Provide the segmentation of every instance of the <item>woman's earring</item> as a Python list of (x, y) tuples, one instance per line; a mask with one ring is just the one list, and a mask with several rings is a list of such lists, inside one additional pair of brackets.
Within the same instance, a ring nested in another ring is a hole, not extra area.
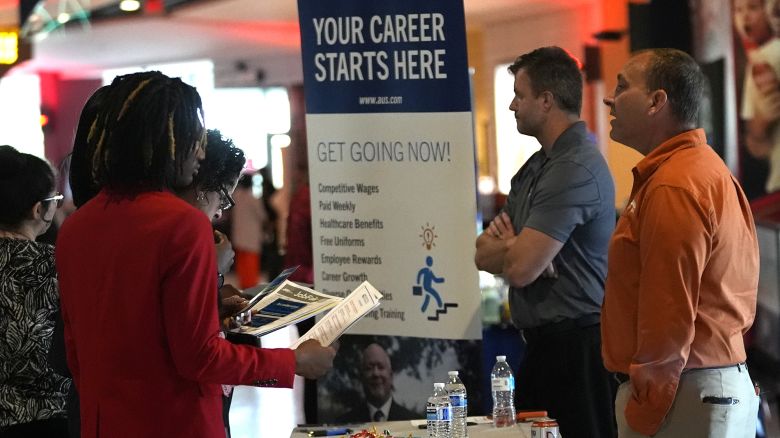
[(196, 200), (199, 201), (203, 201), (206, 199), (206, 195), (205, 192), (201, 191), (199, 191), (196, 197)]

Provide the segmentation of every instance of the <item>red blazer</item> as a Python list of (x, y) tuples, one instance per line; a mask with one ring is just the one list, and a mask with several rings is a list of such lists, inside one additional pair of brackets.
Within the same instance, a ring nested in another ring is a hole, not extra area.
[(294, 352), (288, 349), (262, 349), (229, 343), (220, 337), (216, 304), (216, 259), (211, 226), (205, 215), (168, 192), (143, 193), (132, 199), (117, 199), (102, 192), (65, 221), (57, 239), (56, 256), (68, 360), (81, 400), (81, 437), (225, 437), (221, 413), (221, 384), (292, 387), (295, 367)]

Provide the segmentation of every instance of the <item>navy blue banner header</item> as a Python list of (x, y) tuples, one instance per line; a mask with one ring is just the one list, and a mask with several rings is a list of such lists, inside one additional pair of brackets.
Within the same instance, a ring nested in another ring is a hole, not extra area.
[(298, 0), (301, 33), (304, 79), (307, 113), (459, 112), (471, 110), (463, 5), (461, 0)]

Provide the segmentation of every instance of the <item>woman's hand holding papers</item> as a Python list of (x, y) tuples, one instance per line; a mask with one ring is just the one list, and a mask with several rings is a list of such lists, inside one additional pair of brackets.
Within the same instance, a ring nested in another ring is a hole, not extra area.
[(332, 347), (322, 347), (318, 341), (311, 339), (303, 343), (294, 350), (296, 359), (296, 369), (295, 373), (309, 379), (316, 379), (324, 375), (332, 368), (336, 350)]

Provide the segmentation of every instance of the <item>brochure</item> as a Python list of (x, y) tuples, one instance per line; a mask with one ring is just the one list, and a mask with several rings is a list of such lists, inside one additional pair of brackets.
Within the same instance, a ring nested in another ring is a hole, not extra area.
[(381, 303), (382, 294), (367, 281), (365, 281), (344, 298), (339, 300), (338, 304), (318, 321), (309, 331), (298, 339), (299, 340), (290, 347), (295, 349), (302, 343), (310, 339), (316, 339), (324, 346), (328, 346), (337, 339), (350, 327), (371, 310), (377, 307)]
[(251, 309), (254, 305), (284, 282), (298, 267), (298, 264), (283, 271), (278, 275), (269, 283), (261, 283), (255, 286), (243, 290), (244, 293), (254, 296), (249, 301), (245, 307), (235, 313), (233, 316), (243, 313)]
[(232, 332), (257, 336), (261, 336), (286, 326), (309, 318), (330, 309), (333, 309), (325, 315), (290, 348), (296, 348), (308, 339), (316, 339), (324, 346), (328, 346), (367, 313), (378, 306), (381, 302), (382, 294), (368, 282), (364, 282), (343, 298), (325, 294), (288, 280), (284, 280), (274, 288), (263, 292), (263, 297), (256, 301), (249, 309), (251, 313), (251, 321), (232, 330)]
[(263, 296), (247, 309), (251, 312), (251, 321), (233, 330), (238, 333), (261, 336), (288, 325), (293, 324), (311, 317), (337, 305), (341, 299), (337, 297), (330, 296), (287, 280), (283, 280), (283, 282), (267, 292), (262, 292)]

